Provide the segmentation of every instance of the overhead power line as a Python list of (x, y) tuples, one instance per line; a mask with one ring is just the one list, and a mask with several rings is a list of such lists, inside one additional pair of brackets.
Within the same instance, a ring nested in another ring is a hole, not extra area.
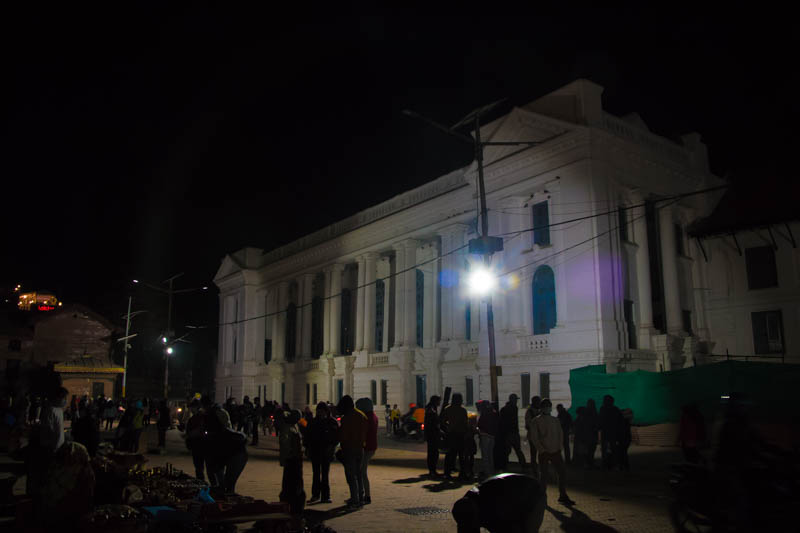
[[(498, 234), (497, 237), (508, 237), (508, 240), (524, 233), (587, 220), (598, 217), (607, 216), (623, 210), (628, 210), (646, 206), (649, 203), (656, 203), (670, 201), (671, 205), (684, 198), (718, 191), (728, 188), (724, 185), (657, 199), (652, 201), (617, 208), (593, 214), (562, 221), (536, 226), (520, 230)], [(421, 262), (369, 283), (356, 286), (353, 290), (363, 289), (378, 282), (390, 279), (460, 251), (468, 247), (468, 243), (430, 259)], [(545, 257), (539, 258), (528, 264), (507, 271), (498, 275), (501, 277), (536, 263), (546, 260), (592, 241), (618, 229), (619, 225), (611, 229), (588, 238), (578, 243), (571, 245)], [(227, 326), (279, 315), (288, 311), (288, 307), (277, 311), (240, 319), (229, 322), (218, 322), (218, 327)], [(321, 297), (322, 301), (334, 299), (342, 296), (343, 292), (333, 295)], [(313, 302), (304, 304), (295, 304), (295, 311), (313, 305)], [(644, 216), (635, 217), (631, 222)]]

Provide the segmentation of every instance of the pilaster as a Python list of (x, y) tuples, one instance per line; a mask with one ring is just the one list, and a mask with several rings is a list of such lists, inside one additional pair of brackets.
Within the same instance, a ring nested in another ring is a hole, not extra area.
[[(363, 349), (368, 352), (372, 352), (376, 351), (375, 340), (376, 316), (376, 285), (377, 263), (379, 256), (377, 253), (368, 253), (364, 255), (364, 265), (365, 269), (364, 276), (364, 336)], [(386, 318), (384, 318), (384, 323), (386, 322)]]

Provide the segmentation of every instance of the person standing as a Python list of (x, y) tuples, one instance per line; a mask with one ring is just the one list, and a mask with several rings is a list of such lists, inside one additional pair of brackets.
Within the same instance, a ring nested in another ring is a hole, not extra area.
[(167, 399), (161, 399), (159, 406), (159, 416), (156, 424), (158, 433), (158, 445), (161, 454), (166, 452), (166, 433), (171, 425), (171, 420), (170, 411)]
[(441, 400), (439, 396), (435, 395), (430, 398), (425, 410), (424, 427), (424, 433), (427, 446), (427, 464), (430, 477), (438, 477), (439, 473), (436, 471), (439, 455), (439, 445), (441, 437), (440, 428), (440, 419), (438, 410)]
[(260, 423), (262, 413), (262, 409), (259, 397), (255, 397), (253, 401), (253, 411), (251, 417), (251, 421), (252, 437), (251, 446), (257, 446), (259, 441)]
[(515, 393), (509, 394), (509, 399), (505, 406), (500, 410), (500, 431), (509, 454), (512, 449), (515, 452), (520, 466), (524, 471), (526, 463), (524, 455), (521, 448), (518, 419), (518, 406), (517, 408), (518, 397)]
[(631, 425), (633, 420), (633, 411), (629, 408), (621, 410), (619, 437), (619, 466), (620, 470), (627, 471), (630, 469), (628, 455), (628, 449), (632, 441)]
[(391, 407), (388, 403), (385, 406), (385, 414), (386, 432), (386, 436), (391, 436), (392, 432)]
[(329, 477), (330, 465), (334, 456), (335, 447), (338, 442), (338, 433), (339, 427), (336, 420), (331, 417), (329, 406), (324, 402), (318, 402), (316, 409), (316, 416), (311, 423), (308, 432), (308, 444), (309, 454), (312, 464), (312, 496), (308, 503), (331, 503)]
[(610, 394), (603, 397), (603, 403), (599, 412), (599, 417), (601, 441), (601, 454), (603, 466), (608, 469), (618, 465), (619, 457), (619, 453), (620, 431), (622, 427), (622, 416), (620, 410), (614, 404), (614, 399)]
[(541, 414), (532, 421), (532, 437), (539, 455), (539, 463), (541, 471), (540, 479), (542, 484), (546, 489), (548, 474), (547, 463), (552, 463), (556, 470), (558, 476), (559, 502), (566, 505), (571, 505), (575, 503), (568, 496), (566, 490), (566, 469), (561, 454), (563, 439), (561, 424), (555, 417), (551, 416), (552, 402), (546, 398), (541, 401)]
[(143, 430), (143, 418), (144, 418), (142, 402), (139, 400), (134, 403), (131, 421), (131, 432), (130, 451), (138, 454), (141, 437)]
[(705, 440), (705, 424), (702, 416), (697, 408), (696, 404), (692, 404), (683, 406), (679, 425), (678, 442), (682, 449), (686, 461), (693, 464), (706, 463), (699, 451), (699, 447)]
[(41, 412), (40, 418), (41, 422), (38, 432), (33, 432), (26, 460), (27, 479), (26, 484), (26, 493), (36, 501), (38, 507), (40, 503), (39, 498), (46, 479), (47, 472), (51, 465), (57, 452), (65, 442), (64, 429), (64, 410), (68, 393), (67, 389), (60, 387), (51, 394)]
[(478, 427), (481, 455), (481, 471), (479, 477), (484, 478), (493, 476), (496, 471), (494, 461), (494, 455), (495, 441), (499, 427), (499, 415), (493, 408), (489, 401), (479, 401), (478, 406), (479, 414)]
[(103, 413), (103, 418), (105, 421), (105, 431), (111, 431), (113, 428), (113, 423), (116, 416), (116, 408), (115, 404), (113, 400), (110, 399), (106, 402)]
[(279, 438), (280, 464), (283, 468), (282, 488), (279, 498), (281, 502), (289, 503), (292, 514), (297, 515), (301, 514), (305, 505), (305, 493), (303, 487), (302, 465), (303, 459), (300, 433), (297, 424), (303, 415), (297, 409), (289, 412), (284, 412), (279, 415)]
[(351, 396), (344, 395), (337, 406), (337, 412), (341, 417), (341, 424), (339, 430), (339, 439), (342, 451), (342, 461), (347, 481), (350, 491), (350, 498), (346, 501), (348, 510), (355, 510), (361, 507), (360, 501), (363, 483), (361, 476), (361, 465), (363, 458), (368, 426), (367, 416), (355, 407)]
[(456, 457), (459, 459), (459, 477), (464, 479), (464, 460), (463, 451), (468, 422), (466, 409), (462, 406), (463, 400), (463, 396), (459, 393), (454, 393), (452, 397), (452, 403), (448, 407), (444, 409), (441, 417), (441, 421), (447, 436), (447, 446), (448, 450), (445, 457), (444, 473), (444, 477), (450, 479), (450, 474), (454, 470)]
[(356, 403), (356, 408), (364, 413), (367, 418), (367, 427), (366, 438), (364, 446), (364, 452), (361, 465), (361, 471), (362, 485), (360, 502), (363, 506), (371, 503), (370, 483), (368, 476), (368, 464), (376, 452), (377, 448), (377, 435), (379, 422), (377, 416), (374, 412), (373, 402), (368, 398), (361, 398)]
[(391, 412), (391, 416), (393, 432), (395, 434), (398, 432), (399, 428), (400, 416), (401, 414), (396, 403), (394, 405)]
[(191, 415), (186, 425), (185, 438), (186, 447), (191, 451), (196, 478), (202, 481), (205, 481), (204, 467), (205, 463), (205, 449), (206, 441), (205, 412), (201, 408), (200, 400), (195, 399), (189, 404), (188, 408)]
[(583, 465), (587, 468), (589, 467), (588, 458), (589, 443), (591, 439), (591, 428), (586, 414), (587, 408), (583, 406), (577, 408), (576, 413), (576, 418), (573, 425), (574, 436), (573, 451), (573, 461)]
[(587, 399), (586, 411), (587, 425), (590, 430), (590, 438), (587, 444), (587, 468), (594, 468), (594, 457), (598, 442), (598, 434), (600, 427), (599, 416), (594, 399)]
[(562, 428), (563, 439), (564, 459), (567, 464), (571, 464), (570, 442), (569, 437), (572, 430), (573, 423), (571, 415), (567, 411), (562, 404), (557, 404), (557, 416)]
[(538, 454), (532, 439), (532, 425), (533, 421), (541, 412), (540, 408), (541, 400), (540, 396), (533, 396), (529, 406), (525, 414), (525, 418), (526, 436), (529, 444), (531, 457), (530, 464), (531, 471), (535, 477), (539, 477), (539, 469), (537, 459)]

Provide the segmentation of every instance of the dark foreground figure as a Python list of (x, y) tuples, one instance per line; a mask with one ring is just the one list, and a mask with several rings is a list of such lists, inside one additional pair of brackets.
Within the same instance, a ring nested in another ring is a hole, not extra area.
[(454, 504), (452, 512), (458, 526), (458, 533), (479, 533), (481, 526), (492, 533), (533, 533), (538, 532), (543, 520), (546, 503), (546, 497), (543, 487), (535, 478), (521, 474), (505, 473), (490, 478), (469, 490), (465, 495)]

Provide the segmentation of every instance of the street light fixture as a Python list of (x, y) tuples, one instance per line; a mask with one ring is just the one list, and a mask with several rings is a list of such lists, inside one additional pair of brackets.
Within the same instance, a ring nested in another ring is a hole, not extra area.
[(167, 346), (166, 353), (170, 355), (173, 354), (174, 350), (172, 346), (168, 347)]
[(467, 283), (470, 291), (473, 295), (480, 296), (484, 296), (490, 293), (497, 285), (497, 278), (491, 270), (482, 266), (480, 266), (471, 272), (467, 279)]

